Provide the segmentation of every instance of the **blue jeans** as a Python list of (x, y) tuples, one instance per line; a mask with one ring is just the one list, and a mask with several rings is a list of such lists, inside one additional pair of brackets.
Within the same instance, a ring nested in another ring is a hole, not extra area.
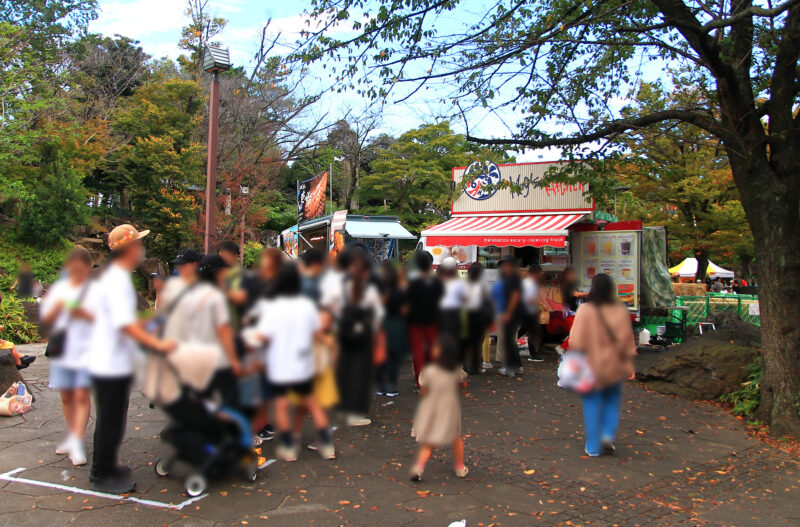
[(582, 400), (585, 434), (585, 450), (590, 455), (600, 455), (602, 448), (602, 440), (615, 441), (620, 418), (620, 410), (622, 383), (618, 383), (603, 389), (593, 391), (582, 396)]

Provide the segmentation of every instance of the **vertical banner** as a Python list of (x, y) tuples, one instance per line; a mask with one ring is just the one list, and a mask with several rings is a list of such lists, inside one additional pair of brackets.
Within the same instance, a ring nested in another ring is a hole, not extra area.
[(329, 252), (334, 259), (344, 248), (345, 244), (345, 231), (347, 215), (348, 211), (345, 209), (333, 213), (330, 230)]
[(313, 178), (304, 181), (298, 182), (297, 199), (298, 223), (299, 224), (307, 220), (322, 216), (325, 212), (328, 172), (326, 171)]

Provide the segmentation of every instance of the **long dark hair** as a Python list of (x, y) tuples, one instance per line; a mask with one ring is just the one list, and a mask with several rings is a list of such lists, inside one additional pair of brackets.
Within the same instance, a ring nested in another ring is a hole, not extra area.
[(615, 290), (615, 284), (612, 278), (608, 275), (604, 273), (599, 273), (594, 276), (591, 283), (591, 287), (587, 299), (588, 301), (596, 306), (617, 304), (618, 300)]
[(438, 338), (439, 354), (436, 360), (436, 362), (439, 366), (448, 371), (454, 371), (461, 365), (461, 359), (458, 341), (452, 335), (443, 335)]

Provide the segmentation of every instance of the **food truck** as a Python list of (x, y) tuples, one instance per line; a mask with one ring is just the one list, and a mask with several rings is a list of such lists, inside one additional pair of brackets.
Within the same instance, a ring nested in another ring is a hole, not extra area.
[(500, 257), (510, 253), (523, 269), (538, 263), (545, 272), (546, 282), (543, 293), (553, 313), (561, 310), (560, 288), (554, 286), (559, 273), (569, 266), (573, 267), (579, 276), (579, 290), (588, 291), (594, 273), (604, 272), (612, 276), (617, 284), (619, 297), (633, 313), (638, 313), (640, 303), (642, 222), (615, 222), (613, 217), (596, 212), (587, 184), (541, 183), (548, 170), (558, 163), (551, 162), (497, 164), (487, 161), (452, 169), (453, 184), (458, 188), (465, 177), (470, 181), (452, 203), (451, 219), (422, 231), (418, 248), (431, 253), (435, 266), (451, 255), (458, 260), (460, 269), (466, 270), (473, 261), (484, 265), (488, 282), (496, 281)]
[(325, 253), (338, 253), (344, 246), (361, 246), (374, 262), (378, 262), (388, 259), (397, 259), (399, 255), (399, 240), (414, 240), (418, 238), (403, 227), (397, 216), (372, 216), (349, 214), (345, 211), (338, 211), (333, 214), (315, 218), (291, 227), (281, 233), (281, 249), (294, 258), (298, 258), (306, 249), (315, 248)]

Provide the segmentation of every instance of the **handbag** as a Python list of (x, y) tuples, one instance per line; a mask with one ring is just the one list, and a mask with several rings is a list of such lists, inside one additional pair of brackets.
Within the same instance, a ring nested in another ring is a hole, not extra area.
[(373, 335), (371, 321), (373, 312), (369, 309), (352, 302), (349, 298), (346, 280), (343, 284), (344, 290), (344, 304), (338, 322), (338, 333), (339, 339), (342, 345), (342, 351), (347, 352), (353, 349), (358, 349), (368, 345), (372, 342)]
[[(595, 389), (596, 380), (592, 371), (585, 353), (577, 350), (571, 350), (564, 353), (559, 364), (557, 373), (558, 377), (557, 386), (561, 388), (581, 394), (585, 394), (590, 392)], [(600, 311), (599, 305), (596, 309), (597, 315), (608, 334), (613, 344), (616, 344), (618, 340)]]
[[(63, 354), (65, 349), (66, 341), (67, 328), (72, 316), (70, 311), (67, 318), (67, 322), (64, 327), (65, 328), (53, 332), (49, 337), (45, 352), (45, 356), (51, 359), (55, 359), (60, 358)], [(76, 307), (79, 307), (89, 287), (90, 283), (88, 280), (86, 284), (82, 289), (76, 301)]]

